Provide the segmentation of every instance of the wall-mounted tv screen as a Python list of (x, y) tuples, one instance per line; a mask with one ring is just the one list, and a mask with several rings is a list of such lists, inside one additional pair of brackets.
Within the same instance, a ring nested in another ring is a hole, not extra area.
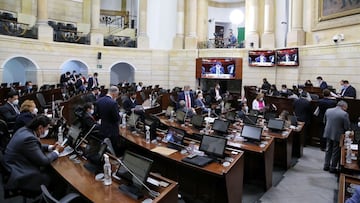
[(196, 61), (196, 78), (221, 79), (242, 79), (242, 58), (197, 58)]
[(248, 55), (249, 65), (249, 66), (268, 67), (275, 66), (275, 51), (273, 50), (251, 50)]
[(298, 48), (286, 48), (284, 49), (280, 49), (276, 50), (277, 60), (277, 65), (280, 66), (299, 66), (299, 61)]

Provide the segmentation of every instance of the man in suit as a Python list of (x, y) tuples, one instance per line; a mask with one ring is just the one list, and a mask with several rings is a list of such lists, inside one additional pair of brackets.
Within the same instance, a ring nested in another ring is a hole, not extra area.
[(212, 88), (209, 90), (209, 94), (211, 98), (211, 102), (213, 103), (218, 102), (222, 100), (222, 94), (221, 90), (220, 85), (219, 83), (216, 83), (214, 88)]
[(99, 130), (99, 125), (96, 121), (95, 117), (93, 116), (94, 112), (94, 104), (90, 102), (88, 102), (84, 104), (83, 109), (84, 110), (83, 115), (81, 118), (82, 127), (85, 132), (88, 132), (92, 127), (93, 129), (94, 130)]
[(71, 73), (68, 71), (67, 72), (62, 74), (60, 77), (60, 84), (64, 87), (66, 87), (68, 84), (68, 82), (70, 78)]
[(178, 106), (176, 107), (179, 107), (179, 101), (184, 100), (186, 104), (186, 107), (189, 108), (193, 108), (195, 106), (195, 102), (193, 93), (190, 91), (190, 87), (189, 85), (185, 85), (183, 91), (178, 93)]
[(128, 115), (132, 114), (131, 113), (133, 109), (134, 110), (137, 105), (141, 105), (139, 104), (138, 104), (136, 99), (137, 95), (135, 91), (133, 91), (129, 93), (129, 97), (126, 97), (123, 102), (123, 107)]
[(119, 93), (119, 89), (115, 86), (111, 86), (108, 91), (108, 92), (105, 96), (98, 99), (96, 103), (96, 114), (99, 119), (101, 119), (100, 129), (100, 133), (103, 138), (110, 138), (111, 141), (115, 151), (117, 155), (120, 155), (121, 151), (120, 150), (119, 121), (120, 123), (119, 108), (118, 104), (116, 101), (117, 96), (118, 98)]
[(267, 59), (264, 53), (261, 53), (261, 55), (255, 58), (255, 61), (260, 63), (264, 63), (267, 62)]
[(9, 129), (13, 129), (13, 125), (16, 120), (16, 119), (20, 113), (19, 107), (18, 104), (19, 103), (18, 94), (16, 91), (12, 90), (8, 93), (8, 96), (7, 101), (2, 107), (1, 105), (0, 112), (1, 116), (9, 126)]
[(332, 173), (337, 173), (338, 171), (337, 167), (339, 163), (340, 157), (340, 148), (339, 144), (340, 136), (350, 129), (350, 122), (348, 113), (346, 111), (348, 107), (347, 103), (342, 100), (338, 102), (336, 107), (332, 108), (326, 110), (324, 118), (325, 126), (323, 137), (327, 139), (327, 145), (325, 159), (324, 167), (323, 169)]
[(97, 87), (92, 88), (92, 91), (85, 96), (85, 100), (86, 102), (90, 102), (94, 104), (95, 104), (96, 101), (100, 96), (99, 88)]
[(298, 121), (305, 122), (303, 129), (304, 130), (305, 144), (310, 142), (309, 140), (310, 136), (308, 135), (309, 127), (311, 119), (312, 111), (310, 101), (307, 100), (307, 92), (303, 91), (300, 95), (300, 98), (295, 100), (293, 104), (294, 111), (296, 118), (297, 116)]
[(88, 82), (87, 89), (89, 91), (93, 89), (94, 88), (99, 86), (98, 80), (97, 76), (98, 78), (98, 74), (96, 71), (93, 76), (89, 75), (88, 81), (86, 82)]
[(326, 84), (326, 80), (325, 82), (321, 76), (319, 76), (315, 79), (317, 79), (319, 86), (322, 90), (329, 88), (328, 87), (327, 82)]
[(26, 126), (19, 129), (13, 136), (6, 148), (4, 156), (4, 164), (6, 168), (10, 173), (10, 177), (6, 185), (6, 189), (24, 189), (30, 191), (39, 192), (41, 183), (49, 186), (51, 180), (50, 175), (46, 173), (45, 167), (50, 165), (52, 161), (58, 158), (59, 153), (62, 152), (64, 147), (57, 143), (53, 145), (41, 144), (39, 140), (39, 137), (46, 135), (50, 124), (50, 120), (47, 116), (41, 115), (36, 117)]
[(324, 97), (322, 99), (318, 100), (318, 106), (319, 110), (318, 113), (317, 118), (320, 122), (319, 123), (320, 143), (320, 149), (323, 151), (325, 151), (326, 147), (326, 140), (323, 136), (325, 125), (323, 122), (325, 113), (327, 109), (332, 108), (336, 106), (336, 102), (335, 98), (331, 97), (330, 94), (330, 90), (326, 89), (323, 90), (323, 95)]
[(351, 97), (355, 99), (356, 99), (356, 89), (352, 86), (350, 85), (348, 80), (342, 80), (342, 85), (343, 87), (340, 93), (340, 96), (343, 97)]
[(202, 113), (208, 113), (209, 109), (210, 108), (207, 108), (203, 100), (203, 95), (200, 91), (197, 95), (197, 98), (195, 100), (195, 107), (200, 108), (202, 109)]
[(223, 67), (221, 62), (217, 61), (214, 66), (213, 65), (210, 69), (210, 73), (215, 74), (223, 74), (225, 73), (224, 68), (225, 67)]

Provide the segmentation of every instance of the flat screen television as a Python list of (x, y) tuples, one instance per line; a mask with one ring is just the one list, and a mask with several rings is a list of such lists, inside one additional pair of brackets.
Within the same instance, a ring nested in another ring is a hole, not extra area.
[(197, 58), (196, 61), (196, 78), (221, 79), (242, 79), (242, 58)]
[(209, 156), (220, 157), (221, 159), (224, 155), (225, 148), (227, 143), (227, 139), (225, 137), (221, 137), (208, 135), (203, 135), (202, 138), (199, 148), (200, 151), (202, 151)]
[(276, 50), (276, 54), (277, 58), (276, 63), (278, 66), (299, 66), (299, 59), (298, 48), (286, 48), (282, 49), (278, 49)]
[(251, 50), (248, 52), (248, 56), (249, 66), (266, 67), (270, 67), (275, 66), (276, 59), (274, 50)]

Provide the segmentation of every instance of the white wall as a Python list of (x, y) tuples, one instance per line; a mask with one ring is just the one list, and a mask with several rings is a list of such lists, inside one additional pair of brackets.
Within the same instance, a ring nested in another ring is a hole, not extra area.
[(172, 43), (176, 33), (177, 20), (176, 15), (177, 17), (177, 1), (161, 0), (148, 0), (147, 27), (147, 31), (149, 39), (149, 48), (154, 49), (163, 49), (168, 50), (172, 48)]
[[(224, 36), (227, 37), (229, 33), (229, 29), (232, 29), (235, 36), (237, 36), (237, 27), (245, 27), (245, 7), (233, 8), (222, 8), (210, 7), (209, 5), (208, 10), (208, 19), (211, 19), (211, 23), (209, 23), (208, 30), (208, 37), (209, 39), (213, 39), (214, 37), (213, 33), (215, 32), (215, 25), (220, 24), (218, 25), (230, 24), (230, 28), (225, 26), (224, 32)], [(232, 25), (230, 20), (229, 17), (231, 12), (236, 9), (241, 10), (244, 14), (244, 22), (239, 25)]]
[(108, 10), (119, 11), (121, 10), (121, 6), (122, 0), (116, 0), (118, 1), (110, 0), (101, 0), (100, 3), (100, 8), (104, 10)]

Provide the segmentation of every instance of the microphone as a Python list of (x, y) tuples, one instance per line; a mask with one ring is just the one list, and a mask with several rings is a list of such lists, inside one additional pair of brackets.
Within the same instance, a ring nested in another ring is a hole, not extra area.
[(142, 186), (148, 191), (150, 196), (154, 198), (158, 197), (159, 195), (160, 197), (160, 193), (150, 189), (144, 182), (140, 180), (134, 172), (129, 169), (123, 161), (119, 159), (116, 156), (109, 154), (108, 153), (109, 157), (110, 157), (114, 159), (118, 162), (120, 163), (120, 165), (124, 167), (126, 171), (127, 171), (140, 183), (141, 183)]

